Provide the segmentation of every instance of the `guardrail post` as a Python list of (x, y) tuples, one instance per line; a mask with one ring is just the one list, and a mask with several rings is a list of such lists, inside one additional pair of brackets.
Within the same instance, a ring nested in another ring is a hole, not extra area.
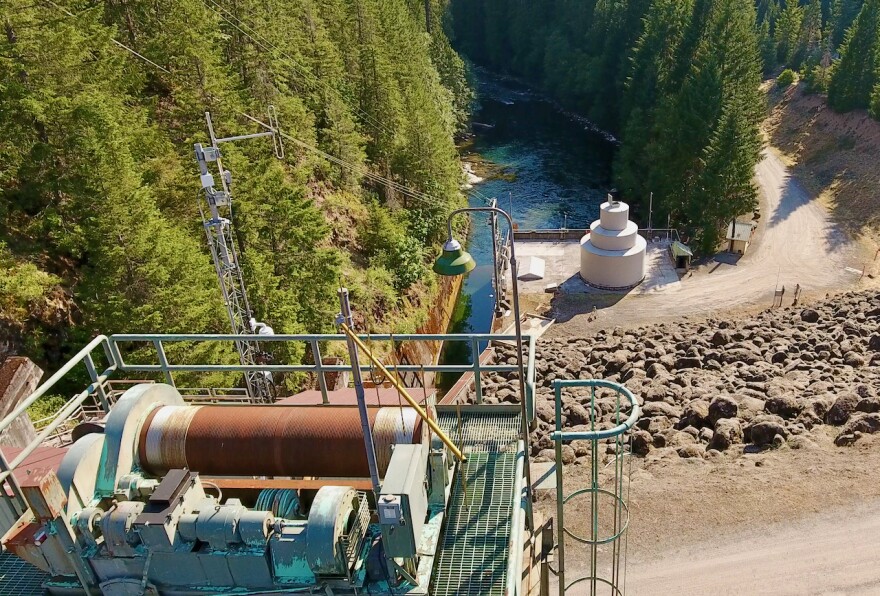
[(161, 366), (167, 383), (172, 386), (175, 386), (172, 373), (168, 368), (169, 365), (162, 341), (157, 339), (153, 341), (157, 353), (157, 357)]
[(322, 404), (329, 404), (328, 389), (327, 390), (326, 379), (323, 370), (323, 363), (318, 340), (312, 339), (310, 342), (312, 354), (315, 363), (315, 367), (318, 378), (318, 383), (322, 398)]
[(96, 369), (91, 353), (88, 353), (84, 358), (84, 363), (92, 382), (96, 384), (96, 389), (102, 409), (105, 413), (109, 413), (110, 409), (110, 405), (103, 383), (99, 382), (99, 375)]

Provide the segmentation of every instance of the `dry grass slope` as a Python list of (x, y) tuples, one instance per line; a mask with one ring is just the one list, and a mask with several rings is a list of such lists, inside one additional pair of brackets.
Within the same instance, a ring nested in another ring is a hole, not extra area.
[(770, 114), (765, 123), (765, 130), (771, 144), (779, 150), (793, 174), (813, 196), (817, 196), (828, 208), (834, 219), (851, 237), (865, 239), (875, 245), (880, 243), (880, 137), (880, 122), (874, 120), (863, 110), (840, 115), (829, 108), (823, 96), (804, 94), (802, 85), (795, 84), (783, 90), (776, 89), (775, 81), (768, 81)]

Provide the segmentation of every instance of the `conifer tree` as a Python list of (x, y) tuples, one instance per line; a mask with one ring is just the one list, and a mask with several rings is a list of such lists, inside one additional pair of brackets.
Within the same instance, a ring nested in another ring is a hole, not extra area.
[(835, 62), (829, 83), (828, 96), (829, 105), (837, 111), (844, 112), (869, 106), (872, 92), (877, 81), (877, 66), (878, 36), (880, 36), (880, 0), (866, 0), (862, 8), (846, 36), (840, 51), (840, 59)]

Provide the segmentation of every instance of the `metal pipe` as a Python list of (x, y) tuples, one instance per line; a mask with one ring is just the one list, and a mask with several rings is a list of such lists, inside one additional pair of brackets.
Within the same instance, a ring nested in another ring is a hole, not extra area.
[(324, 367), (320, 350), (320, 346), (318, 340), (310, 340), (310, 345), (313, 359), (315, 363), (315, 369), (319, 388), (322, 398), (322, 403), (329, 404), (328, 390), (324, 373)]
[[(190, 468), (206, 475), (231, 476), (310, 477), (365, 478), (371, 475), (366, 454), (359, 410), (354, 406), (228, 405), (182, 406), (157, 407), (146, 418), (141, 426), (136, 445), (137, 458), (141, 468), (159, 476), (171, 469)], [(384, 407), (368, 407), (368, 416), (375, 449), (378, 474), (380, 479), (387, 470), (394, 444), (420, 442), (422, 423), (412, 408)]]
[[(348, 336), (351, 341), (365, 353), (370, 360), (392, 384), (422, 419), (453, 453), (460, 462), (466, 459), (460, 450), (445, 433), (434, 420), (430, 418), (426, 412), (421, 407), (416, 400), (411, 397), (405, 388), (395, 376), (391, 374), (388, 370), (371, 352), (351, 330), (344, 322), (341, 327)], [(358, 376), (361, 374), (358, 370)]]
[[(525, 385), (525, 368), (523, 362), (523, 349), (521, 319), (518, 286), (518, 275), (514, 236), (514, 225), (510, 214), (496, 207), (469, 207), (455, 210), (450, 214), (447, 221), (449, 237), (452, 240), (452, 219), (457, 213), (474, 212), (486, 212), (500, 215), (507, 221), (510, 232), (510, 253), (511, 283), (513, 292), (513, 305), (516, 335), (518, 376), (520, 392), (521, 418), (521, 433), (526, 453), (530, 455), (530, 440), (529, 431), (531, 421), (527, 403), (527, 397)], [(533, 497), (533, 488), (531, 482), (530, 462), (526, 462), (524, 468), (526, 479), (529, 505), (527, 515), (529, 529), (534, 530), (532, 507)]]
[[(629, 402), (632, 409), (630, 416), (624, 422), (609, 429), (585, 431), (570, 431), (564, 432), (558, 429), (550, 435), (552, 440), (572, 441), (577, 440), (600, 440), (614, 437), (632, 428), (637, 421), (641, 414), (641, 410), (635, 397), (627, 388), (609, 381), (597, 380), (589, 380), (590, 386), (595, 387), (602, 387), (614, 390), (623, 394)], [(585, 387), (585, 382), (581, 380), (555, 380), (554, 384), (558, 391), (567, 387)]]
[(274, 132), (266, 132), (262, 133), (256, 133), (220, 138), (215, 139), (215, 143), (219, 144), (219, 143), (242, 140), (265, 137), (270, 136), (274, 136)]
[(340, 302), (341, 312), (337, 321), (348, 336), (347, 344), (351, 362), (351, 366), (355, 390), (357, 396), (358, 406), (364, 438), (364, 442), (375, 499), (377, 503), (381, 490), (376, 455), (366, 403), (365, 394), (358, 357), (358, 348), (355, 336), (351, 333), (350, 328), (354, 324), (349, 299), (349, 294), (347, 288), (339, 288), (338, 293)]
[(513, 500), (511, 533), (508, 548), (510, 555), (508, 566), (507, 594), (513, 595), (522, 593), (520, 586), (522, 579), (522, 572), (523, 552), (515, 547), (521, 543), (521, 539), (524, 528), (524, 519), (528, 506), (523, 494), (523, 464), (525, 457), (523, 442), (519, 441), (517, 459), (515, 468)]
[[(143, 333), (145, 334), (114, 334), (107, 338), (112, 342), (146, 342), (156, 339), (164, 341), (232, 341), (238, 339), (249, 341), (274, 342), (299, 341), (307, 341), (314, 339), (321, 341), (343, 341), (347, 337), (343, 334), (282, 334), (268, 335), (246, 334), (167, 334)], [(481, 341), (504, 340), (513, 341), (516, 335), (510, 334), (474, 333), (472, 334), (393, 334), (394, 339), (399, 342), (411, 340), (438, 341), (442, 340), (459, 341), (469, 341), (473, 338)], [(357, 334), (362, 339), (367, 339), (388, 341), (392, 340), (392, 334), (386, 333), (371, 333), (369, 337), (365, 334)]]

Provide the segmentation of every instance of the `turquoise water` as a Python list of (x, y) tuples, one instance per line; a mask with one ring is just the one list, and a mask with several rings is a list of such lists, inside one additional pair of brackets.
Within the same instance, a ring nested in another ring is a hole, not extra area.
[[(497, 198), (499, 207), (509, 212), (520, 229), (545, 228), (586, 228), (598, 215), (598, 208), (610, 187), (611, 168), (615, 147), (613, 139), (583, 119), (568, 113), (523, 86), (481, 72), (478, 86), (479, 106), (473, 117), (473, 122), (492, 126), (474, 125), (474, 142), (463, 151), (465, 161), (472, 152), (491, 164), (490, 171), (495, 175), (475, 185), (468, 198), (471, 207), (487, 206), (486, 198)], [(475, 213), (466, 246), (479, 265), (465, 278), (449, 331), (453, 333), (487, 333), (491, 330), (494, 304), (491, 235), (487, 216)], [(449, 344), (440, 360), (445, 363), (470, 362), (470, 347)], [(507, 224), (499, 218), (499, 229), (506, 235)]]

